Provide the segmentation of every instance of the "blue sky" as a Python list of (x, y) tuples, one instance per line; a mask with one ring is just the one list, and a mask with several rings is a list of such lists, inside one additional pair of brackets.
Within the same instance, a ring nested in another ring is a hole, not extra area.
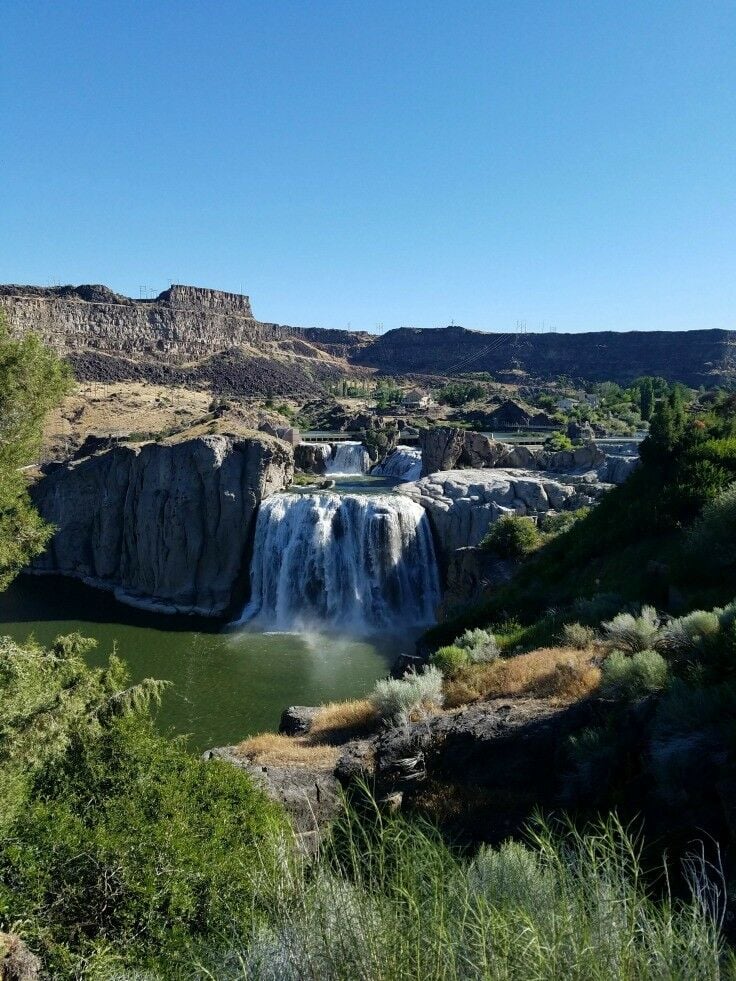
[(136, 297), (142, 285), (158, 293), (173, 281), (250, 293), (256, 317), (285, 323), (369, 329), (458, 323), (483, 330), (507, 330), (521, 319), (531, 330), (650, 329), (736, 326), (736, 2), (565, 0), (484, 2), (395, 0), (143, 2), (5, 0), (0, 17), (4, 45), (0, 65), (0, 282), (102, 282)]

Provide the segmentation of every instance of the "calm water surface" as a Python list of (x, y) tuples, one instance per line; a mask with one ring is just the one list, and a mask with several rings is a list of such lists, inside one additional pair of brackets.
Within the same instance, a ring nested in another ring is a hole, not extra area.
[(385, 676), (399, 651), (411, 651), (414, 637), (405, 633), (400, 639), (383, 637), (376, 643), (330, 635), (271, 634), (245, 631), (219, 632), (208, 622), (152, 615), (118, 604), (110, 595), (61, 578), (22, 576), (0, 598), (0, 632), (23, 642), (31, 633), (44, 645), (60, 634), (76, 631), (98, 639), (98, 649), (89, 656), (90, 663), (101, 665), (114, 649), (127, 662), (134, 682), (149, 676), (173, 681), (158, 714), (158, 724), (163, 731), (191, 734), (189, 744), (194, 750), (235, 742), (252, 733), (276, 728), (282, 708), (290, 704), (310, 704), (365, 695), (378, 677)]

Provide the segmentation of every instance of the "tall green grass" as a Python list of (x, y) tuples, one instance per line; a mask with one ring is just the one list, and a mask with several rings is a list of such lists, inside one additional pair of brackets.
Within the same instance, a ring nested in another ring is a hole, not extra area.
[(708, 880), (703, 862), (693, 860), (689, 871), (690, 893), (684, 900), (674, 900), (668, 891), (654, 899), (643, 879), (637, 841), (612, 817), (584, 835), (568, 826), (560, 835), (541, 822), (530, 834), (528, 844), (509, 842), (497, 849), (483, 848), (469, 861), (448, 848), (429, 825), (376, 815), (370, 823), (348, 815), (336, 833), (335, 842), (311, 868), (297, 869), (283, 879), (268, 925), (214, 956), (203, 974), (209, 978), (257, 981), (395, 981), (399, 979), (457, 981), (553, 981), (640, 981), (666, 979), (694, 981), (735, 977), (733, 961), (724, 953), (719, 928), (723, 897), (722, 883)]

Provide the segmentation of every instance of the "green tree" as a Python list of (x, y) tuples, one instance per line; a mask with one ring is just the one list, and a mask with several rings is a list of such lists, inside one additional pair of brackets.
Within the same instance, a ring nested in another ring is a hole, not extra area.
[(640, 413), (643, 421), (648, 421), (651, 419), (654, 407), (655, 400), (654, 387), (651, 378), (646, 378), (642, 380), (640, 391)]
[(665, 465), (673, 460), (678, 446), (684, 434), (685, 426), (685, 415), (683, 405), (673, 390), (673, 394), (659, 401), (653, 412), (648, 436), (642, 443), (640, 449), (640, 456), (644, 462), (659, 465)]
[(34, 556), (41, 552), (52, 531), (31, 505), (22, 468), (34, 460), (40, 448), (43, 422), (48, 411), (57, 405), (73, 385), (70, 369), (32, 333), (18, 339), (11, 338), (4, 321), (0, 318), (0, 589), (5, 588), (21, 568)]
[(94, 643), (72, 634), (58, 639), (50, 649), (0, 641), (0, 922), (20, 923), (51, 977), (111, 976), (101, 968), (116, 966), (115, 976), (130, 977), (127, 968), (148, 968), (157, 977), (184, 977), (196, 943), (217, 944), (234, 929), (246, 933), (267, 913), (270, 889), (289, 858), (283, 847), (284, 818), (244, 772), (224, 761), (196, 759), (180, 742), (157, 734), (148, 711), (166, 684), (149, 680), (130, 686), (123, 663), (114, 656), (103, 669), (86, 666), (84, 655)]

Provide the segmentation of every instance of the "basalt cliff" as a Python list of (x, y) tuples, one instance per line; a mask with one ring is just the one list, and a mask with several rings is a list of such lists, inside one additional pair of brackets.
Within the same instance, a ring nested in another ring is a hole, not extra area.
[(47, 549), (32, 565), (36, 573), (55, 573), (78, 578), (90, 585), (109, 590), (122, 602), (163, 612), (218, 616), (225, 613), (247, 581), (249, 550), (259, 502), (288, 485), (293, 473), (292, 450), (285, 442), (260, 434), (251, 437), (205, 436), (175, 444), (122, 445), (87, 458), (58, 465), (32, 488), (33, 499), (43, 517), (57, 528)]
[[(717, 383), (733, 375), (736, 332), (721, 330), (653, 331), (521, 334), (480, 332), (453, 326), (439, 329), (401, 328), (377, 337), (364, 332), (315, 328), (296, 328), (256, 320), (248, 296), (176, 284), (153, 299), (129, 299), (103, 286), (51, 287), (0, 285), (0, 304), (14, 333), (32, 329), (69, 356), (80, 377), (102, 380), (135, 377), (184, 384), (205, 382), (223, 390), (244, 394), (313, 394), (327, 378), (373, 369), (393, 375), (448, 375), (470, 371), (500, 373), (519, 371), (542, 380), (564, 375), (591, 380), (610, 380), (625, 383), (646, 373), (695, 386)], [(224, 352), (230, 360), (212, 365), (211, 360)], [(260, 374), (266, 384), (257, 384)]]

